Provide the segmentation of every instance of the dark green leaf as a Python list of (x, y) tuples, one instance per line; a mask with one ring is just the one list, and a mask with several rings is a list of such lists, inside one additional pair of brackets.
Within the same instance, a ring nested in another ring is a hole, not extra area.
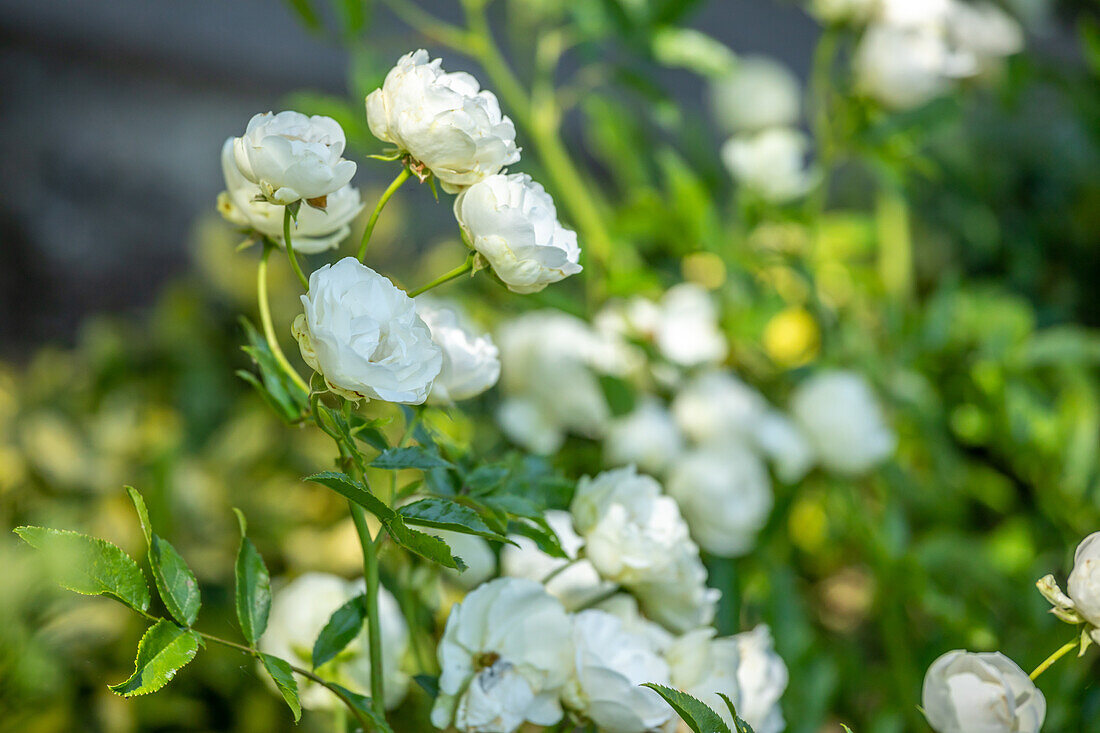
[(306, 27), (313, 31), (318, 31), (322, 29), (322, 24), (319, 16), (313, 6), (310, 0), (287, 0), (288, 4), (296, 13)]
[(636, 401), (634, 391), (626, 381), (611, 375), (600, 375), (599, 383), (613, 416), (622, 416), (630, 413), (634, 410)]
[(383, 451), (372, 463), (372, 467), (391, 470), (414, 468), (425, 470), (435, 468), (449, 468), (454, 466), (434, 452), (419, 446), (411, 446), (402, 448), (393, 448)]
[(379, 715), (372, 707), (370, 698), (351, 691), (338, 684), (332, 683), (332, 687), (339, 691), (339, 693), (359, 711), (372, 727), (371, 733), (394, 733), (384, 717)]
[(76, 532), (23, 525), (14, 530), (25, 542), (47, 554), (57, 574), (57, 582), (68, 590), (87, 595), (111, 595), (137, 610), (146, 612), (150, 603), (150, 593), (143, 574), (135, 561), (114, 544)]
[(672, 707), (677, 714), (690, 728), (695, 733), (732, 733), (719, 714), (697, 699), (683, 692), (660, 685), (649, 683), (643, 683), (644, 686), (654, 690)]
[(235, 565), (236, 609), (238, 620), (243, 634), (250, 644), (255, 644), (264, 632), (267, 626), (271, 602), (270, 576), (262, 558), (252, 541), (245, 535), (246, 525), (243, 514), (236, 510), (241, 528), (241, 541)]
[(260, 653), (259, 657), (265, 669), (274, 681), (282, 696), (292, 711), (296, 723), (301, 719), (301, 705), (299, 699), (297, 683), (293, 675), (293, 671), (289, 663), (277, 657), (268, 654)]
[(506, 537), (491, 530), (479, 514), (470, 508), (444, 498), (427, 498), (404, 506), (398, 509), (398, 513), (403, 517), (406, 524), (431, 527), (480, 536), (490, 539), (507, 542)]
[(112, 691), (126, 698), (154, 692), (162, 688), (175, 676), (176, 672), (195, 657), (199, 646), (199, 636), (194, 632), (180, 627), (165, 619), (160, 619), (146, 631), (139, 643), (133, 675), (125, 682), (109, 687)]
[(424, 558), (448, 568), (463, 570), (467, 567), (462, 559), (453, 555), (448, 545), (442, 539), (407, 527), (399, 516), (387, 524), (387, 529), (395, 542), (410, 551)]
[(414, 681), (434, 700), (439, 695), (439, 677), (434, 675), (420, 674), (413, 677)]
[(149, 557), (152, 573), (164, 604), (173, 617), (182, 624), (189, 627), (194, 623), (201, 605), (201, 596), (197, 580), (187, 564), (171, 544), (153, 533), (149, 551)]
[(312, 652), (312, 663), (314, 668), (318, 668), (338, 655), (353, 640), (361, 633), (366, 619), (366, 609), (365, 596), (361, 594), (351, 599), (334, 612), (316, 639)]
[(509, 533), (522, 535), (534, 541), (540, 550), (554, 557), (568, 559), (568, 555), (561, 546), (557, 536), (545, 521), (517, 519), (509, 522), (508, 529)]
[(718, 694), (724, 702), (734, 721), (735, 725), (735, 733), (754, 733), (750, 725), (739, 716), (731, 699), (723, 693), (719, 692)]
[(248, 372), (237, 373), (254, 386), (282, 419), (287, 422), (294, 422), (300, 419), (307, 406), (307, 394), (283, 370), (272, 354), (266, 341), (256, 330), (247, 319), (242, 318), (241, 322), (249, 344), (241, 348), (254, 360), (260, 372), (260, 380), (253, 375), (245, 376)]
[(329, 488), (361, 506), (376, 516), (385, 523), (394, 518), (397, 514), (383, 502), (371, 493), (363, 486), (344, 473), (331, 472), (323, 472), (306, 477), (304, 480), (320, 484)]

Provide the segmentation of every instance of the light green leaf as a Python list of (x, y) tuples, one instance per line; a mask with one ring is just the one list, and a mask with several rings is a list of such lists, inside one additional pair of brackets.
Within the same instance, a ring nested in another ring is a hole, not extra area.
[(677, 714), (690, 728), (695, 733), (732, 733), (719, 714), (697, 699), (683, 692), (660, 685), (648, 683), (642, 685), (657, 692), (674, 710)]
[(87, 595), (112, 595), (136, 610), (145, 611), (150, 607), (150, 593), (143, 574), (135, 561), (114, 544), (76, 532), (23, 525), (14, 530), (25, 542), (49, 555), (58, 575), (57, 582), (68, 590)]
[(169, 542), (153, 533), (149, 551), (149, 558), (152, 571), (158, 590), (167, 609), (176, 620), (188, 627), (194, 624), (201, 605), (201, 596), (199, 586), (196, 578), (181, 556)]
[(246, 523), (243, 515), (239, 510), (235, 510), (241, 527), (241, 541), (235, 565), (236, 603), (236, 611), (243, 635), (251, 644), (255, 644), (264, 632), (267, 626), (271, 602), (270, 576), (262, 557), (250, 539), (245, 535)]
[(134, 488), (130, 486), (126, 486), (125, 488), (133, 503), (139, 518), (139, 522), (148, 545), (152, 543), (152, 527), (146, 505), (140, 493)]
[(132, 697), (154, 692), (162, 688), (175, 676), (176, 672), (194, 658), (199, 646), (199, 636), (194, 632), (180, 627), (165, 619), (160, 619), (146, 631), (139, 644), (133, 675), (123, 683), (111, 686), (111, 690), (124, 697)]
[(493, 531), (476, 511), (469, 507), (444, 498), (427, 498), (398, 508), (398, 514), (402, 516), (406, 524), (424, 526), (454, 531), (459, 533), (476, 535), (502, 542), (510, 542), (506, 536)]
[(282, 696), (292, 711), (296, 723), (301, 719), (301, 706), (299, 698), (297, 683), (293, 675), (293, 671), (289, 663), (277, 657), (268, 654), (260, 653), (259, 657), (265, 669), (274, 681)]
[(312, 663), (315, 669), (321, 666), (335, 657), (354, 639), (361, 633), (366, 616), (365, 596), (360, 594), (347, 602), (334, 612), (316, 639), (312, 652)]
[(370, 464), (374, 467), (383, 469), (394, 470), (413, 468), (424, 470), (435, 468), (452, 468), (453, 464), (447, 461), (431, 450), (418, 446), (392, 448), (384, 451)]
[(448, 545), (442, 539), (407, 527), (399, 517), (385, 524), (387, 529), (395, 542), (410, 551), (440, 565), (457, 570), (465, 570), (466, 566), (462, 559), (453, 555)]
[(385, 523), (397, 515), (394, 511), (360, 484), (345, 474), (331, 471), (316, 474), (306, 477), (304, 480), (320, 484), (335, 491), (369, 511)]

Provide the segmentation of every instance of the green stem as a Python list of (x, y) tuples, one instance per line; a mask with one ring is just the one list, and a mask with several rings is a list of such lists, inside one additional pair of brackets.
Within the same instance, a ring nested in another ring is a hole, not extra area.
[(436, 18), (422, 9), (410, 0), (381, 0), (383, 4), (387, 6), (391, 12), (409, 26), (414, 28), (427, 37), (453, 49), (461, 49), (469, 43), (468, 34), (464, 29)]
[(1071, 651), (1077, 648), (1080, 643), (1080, 637), (1073, 640), (1060, 648), (1038, 666), (1029, 676), (1031, 680), (1035, 680), (1060, 659)]
[(285, 247), (292, 267), (304, 289), (308, 292), (309, 286), (308, 280), (301, 269), (293, 248), (291, 234), (291, 226), (292, 218), (291, 211), (289, 206), (284, 206), (284, 213), (283, 230)]
[(425, 285), (415, 290), (408, 293), (409, 297), (415, 297), (449, 281), (459, 277), (464, 274), (471, 271), (473, 266), (474, 256), (471, 254), (463, 264), (446, 273), (441, 275)]
[(889, 184), (879, 192), (876, 203), (876, 220), (879, 249), (879, 272), (885, 292), (895, 300), (901, 302), (909, 300), (913, 290), (913, 271), (909, 208), (903, 193), (894, 186)]
[(276, 360), (292, 380), (307, 393), (311, 390), (299, 374), (291, 365), (284, 354), (278, 342), (274, 329), (270, 309), (267, 282), (267, 265), (272, 245), (265, 241), (264, 250), (258, 267), (257, 286), (258, 301), (262, 326), (268, 346)]
[(333, 729), (334, 733), (347, 733), (347, 720), (346, 711), (342, 708), (333, 708)]
[[(376, 541), (371, 538), (364, 510), (356, 503), (349, 501), (349, 507), (359, 538), (364, 560), (364, 574), (366, 586), (366, 595), (368, 638), (371, 673), (371, 697), (373, 707), (380, 715), (384, 715), (384, 688), (379, 610), (379, 577)], [(378, 540), (382, 539), (380, 527)]]
[(401, 171), (381, 196), (366, 226), (358, 252), (357, 257), (360, 262), (364, 261), (370, 239), (382, 210), (392, 196), (411, 175), (407, 167), (403, 166)]

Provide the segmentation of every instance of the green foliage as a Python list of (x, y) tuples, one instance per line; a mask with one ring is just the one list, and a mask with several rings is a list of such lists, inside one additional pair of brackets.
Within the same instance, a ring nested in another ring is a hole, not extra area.
[(417, 446), (386, 449), (370, 464), (374, 467), (389, 470), (412, 469), (412, 468), (424, 470), (439, 468), (451, 468), (452, 464), (444, 459), (434, 449)]
[(295, 722), (299, 721), (302, 713), (297, 684), (291, 667), (286, 661), (265, 653), (259, 653), (259, 658), (264, 668), (275, 683), (280, 693), (293, 714)]
[(126, 489), (136, 509), (142, 529), (148, 544), (150, 568), (162, 600), (173, 617), (183, 625), (189, 627), (194, 624), (201, 605), (201, 594), (197, 580), (187, 564), (171, 544), (161, 538), (152, 531), (147, 509), (143, 499), (137, 490), (128, 486)]
[(246, 523), (243, 513), (236, 509), (241, 531), (241, 541), (235, 565), (236, 606), (237, 616), (242, 633), (249, 643), (254, 645), (263, 634), (267, 626), (271, 603), (271, 588), (268, 570), (256, 547), (246, 535)]
[(417, 525), (475, 535), (502, 542), (509, 542), (506, 536), (491, 529), (477, 512), (469, 507), (448, 499), (440, 498), (426, 498), (400, 507), (397, 512), (407, 524)]
[(334, 658), (353, 640), (362, 632), (367, 613), (364, 594), (360, 594), (347, 602), (334, 612), (319, 634), (312, 649), (312, 665), (317, 668)]
[(111, 595), (138, 611), (145, 612), (150, 605), (150, 594), (144, 577), (136, 562), (116, 546), (103, 540), (75, 532), (23, 525), (13, 530), (21, 539), (48, 555), (60, 585), (69, 590), (86, 595)]
[(198, 635), (167, 620), (161, 619), (148, 629), (139, 643), (133, 675), (126, 681), (109, 687), (112, 691), (124, 697), (132, 697), (152, 693), (164, 687), (180, 669), (189, 663), (196, 655), (200, 642)]
[[(646, 683), (642, 685), (656, 691), (673, 709), (676, 713), (691, 729), (695, 733), (731, 733), (730, 729), (718, 714), (696, 698), (678, 690), (652, 683)], [(747, 729), (744, 733), (751, 733), (751, 729)], [(737, 733), (742, 733), (740, 726)]]
[(241, 349), (252, 358), (260, 373), (259, 379), (250, 372), (238, 370), (237, 375), (253, 386), (261, 396), (282, 419), (288, 423), (294, 423), (298, 421), (307, 407), (307, 397), (304, 391), (288, 376), (275, 359), (266, 341), (246, 318), (240, 320), (249, 344)]

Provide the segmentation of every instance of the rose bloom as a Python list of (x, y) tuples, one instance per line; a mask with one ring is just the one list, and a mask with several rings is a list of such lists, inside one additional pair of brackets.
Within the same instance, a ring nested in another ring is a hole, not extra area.
[(467, 590), (474, 588), (489, 580), (496, 574), (497, 564), (496, 556), (487, 541), (479, 536), (448, 530), (432, 528), (431, 533), (444, 541), (450, 548), (453, 554), (464, 560), (466, 567), (462, 572), (451, 568), (441, 568), (442, 574), (457, 586)]
[(453, 193), (500, 171), (503, 167), (518, 162), (521, 153), (515, 143), (515, 128), (511, 120), (502, 113), (498, 100), (492, 92), (480, 89), (478, 81), (470, 74), (461, 72), (447, 73), (442, 70), (440, 58), (430, 61), (427, 52), (423, 49), (403, 55), (386, 77), (381, 88), (374, 91), (366, 98), (366, 113), (371, 132), (379, 139), (393, 144), (432, 172), (446, 191)]
[(477, 333), (467, 322), (458, 305), (431, 300), (422, 296), (416, 302), (417, 312), (431, 331), (432, 339), (442, 348), (443, 358), (441, 370), (433, 385), (428, 402), (434, 404), (449, 405), (456, 401), (470, 399), (484, 392), (495, 385), (500, 375), (499, 352), (490, 335)]
[(873, 25), (864, 33), (856, 50), (853, 63), (858, 88), (865, 94), (887, 107), (898, 110), (915, 108), (949, 92), (957, 79), (972, 75), (977, 71), (973, 56), (955, 53), (941, 29), (923, 27), (909, 28), (890, 25)]
[[(1094, 627), (1100, 627), (1100, 532), (1092, 533), (1082, 541), (1075, 552), (1074, 566), (1068, 580), (1068, 594), (1080, 616)], [(1094, 632), (1094, 636), (1100, 637), (1100, 632)]]
[(737, 675), (742, 698), (737, 713), (758, 733), (780, 733), (786, 726), (779, 703), (789, 681), (789, 674), (785, 662), (774, 650), (772, 637), (768, 626), (761, 625), (750, 631), (738, 634), (731, 638), (738, 646), (739, 660)]
[(792, 395), (790, 407), (793, 418), (812, 444), (821, 464), (827, 469), (846, 475), (857, 475), (867, 472), (890, 456), (896, 447), (896, 439), (869, 384), (860, 374), (848, 371), (824, 371), (813, 376), (798, 386)]
[(540, 291), (548, 285), (580, 272), (582, 268), (579, 264), (580, 250), (575, 232), (565, 228), (559, 222), (553, 200), (543, 187), (526, 174), (499, 174), (488, 177), (464, 190), (457, 196), (454, 205), (455, 216), (470, 245), (488, 264), (496, 275), (513, 292), (527, 294)]
[[(306, 573), (275, 591), (273, 595), (267, 628), (258, 645), (261, 651), (306, 668), (312, 668), (311, 653), (315, 640), (334, 612), (353, 598), (364, 593), (365, 587), (362, 580), (350, 582), (336, 576), (322, 573)], [(380, 588), (379, 605), (386, 708), (392, 709), (401, 703), (407, 691), (409, 678), (398, 668), (408, 649), (409, 635), (404, 617), (392, 595), (384, 588)], [(318, 669), (322, 676), (353, 689), (370, 689), (369, 643), (365, 631), (351, 642), (342, 653)], [(325, 688), (296, 674), (301, 704), (306, 709), (331, 709), (341, 704), (334, 694)]]
[[(259, 186), (249, 181), (242, 175), (235, 162), (233, 138), (228, 138), (223, 146), (221, 159), (226, 188), (218, 197), (218, 210), (229, 222), (256, 232), (283, 245), (283, 207), (256, 198), (262, 195)], [(326, 209), (320, 210), (306, 206), (299, 211), (292, 238), (294, 249), (301, 253), (312, 254), (335, 248), (350, 234), (350, 225), (363, 208), (359, 190), (349, 184), (328, 195)]]
[(770, 411), (761, 418), (757, 428), (756, 445), (772, 464), (776, 475), (781, 482), (789, 484), (796, 483), (802, 479), (813, 466), (816, 459), (813, 448), (808, 439), (791, 419), (777, 411)]
[(766, 468), (753, 452), (733, 441), (716, 445), (710, 445), (693, 451), (680, 458), (671, 469), (667, 481), (668, 494), (677, 501), (694, 538), (705, 551), (721, 557), (734, 557), (744, 555), (754, 547), (757, 534), (767, 522), (774, 500)]
[(648, 617), (672, 631), (682, 633), (711, 624), (714, 619), (721, 592), (706, 585), (707, 573), (699, 554), (698, 547), (691, 541), (682, 544), (661, 576), (635, 584), (631, 588), (644, 612)]
[(244, 178), (258, 185), (263, 196), (273, 204), (288, 205), (303, 199), (323, 209), (326, 205), (318, 200), (336, 192), (348, 184), (356, 171), (356, 164), (341, 157), (346, 143), (343, 130), (335, 120), (322, 116), (307, 116), (291, 110), (275, 114), (269, 112), (255, 115), (249, 122), (244, 136), (234, 139), (233, 150), (236, 164)]
[(757, 133), (738, 135), (728, 140), (720, 149), (720, 156), (732, 176), (741, 185), (768, 201), (779, 204), (788, 203), (807, 194), (818, 182), (819, 176), (806, 162), (810, 139), (796, 128), (772, 127)]
[(551, 596), (535, 581), (500, 577), (481, 586), (452, 608), (438, 651), (442, 673), (438, 683), (440, 691), (431, 714), (432, 723), (438, 728), (453, 726), (461, 731), (481, 733), (511, 733), (527, 721), (542, 726), (555, 725), (563, 717), (557, 694), (568, 676), (572, 655), (571, 622), (560, 602)]
[(768, 410), (768, 403), (759, 392), (730, 373), (723, 371), (710, 371), (699, 375), (685, 386), (675, 397), (672, 404), (673, 415), (681, 428), (690, 438), (700, 443), (722, 440), (740, 439), (746, 442), (752, 441), (760, 422)]
[(607, 733), (645, 733), (661, 726), (673, 717), (673, 711), (655, 691), (640, 685), (644, 683), (669, 684), (669, 668), (646, 636), (627, 631), (616, 616), (601, 610), (592, 609), (578, 613), (574, 618), (573, 630), (574, 662), (571, 678), (562, 692), (566, 705), (582, 714)]
[(797, 124), (800, 115), (802, 92), (799, 81), (787, 67), (768, 57), (740, 57), (732, 73), (710, 82), (710, 102), (717, 122), (728, 134), (761, 130), (771, 127), (784, 127)]
[(310, 274), (308, 294), (301, 296), (304, 312), (294, 320), (293, 329), (306, 364), (322, 375), (331, 390), (351, 400), (378, 399), (396, 403), (419, 404), (425, 401), (441, 368), (443, 358), (441, 349), (432, 339), (428, 327), (417, 314), (414, 301), (384, 277), (350, 256), (332, 265), (326, 265)]
[(932, 664), (925, 677), (922, 696), (922, 706), (929, 725), (939, 733), (1038, 733), (1045, 718), (1046, 700), (1025, 672), (1001, 653), (974, 653), (958, 650), (943, 655)]
[[(664, 654), (670, 668), (672, 685), (703, 702), (720, 715), (732, 731), (734, 727), (734, 721), (719, 693), (726, 695), (740, 711), (740, 684), (738, 680), (740, 653), (736, 638), (714, 638), (717, 632), (712, 628), (701, 628), (689, 632), (673, 641)], [(688, 733), (688, 726), (682, 722), (677, 729), (678, 733)]]
[(618, 466), (634, 464), (643, 470), (653, 474), (659, 474), (682, 454), (684, 447), (684, 438), (668, 409), (657, 400), (647, 399), (636, 406), (631, 413), (615, 419), (609, 425), (604, 445), (604, 459), (609, 465)]

